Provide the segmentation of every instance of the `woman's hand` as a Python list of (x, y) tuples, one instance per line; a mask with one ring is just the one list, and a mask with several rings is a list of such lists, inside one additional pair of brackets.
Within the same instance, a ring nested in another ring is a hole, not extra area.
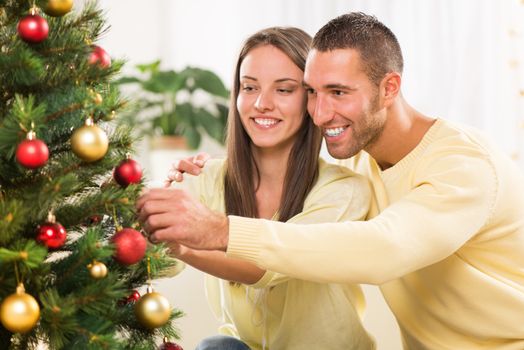
[(204, 167), (205, 163), (210, 157), (210, 155), (204, 152), (197, 153), (197, 155), (179, 160), (175, 161), (172, 165), (168, 173), (167, 178), (164, 183), (165, 187), (169, 187), (173, 181), (179, 182), (183, 182), (183, 174), (186, 173), (196, 176), (200, 174), (203, 167)]
[(178, 243), (173, 241), (167, 243), (167, 246), (171, 255), (182, 260), (185, 254), (188, 252), (189, 248)]

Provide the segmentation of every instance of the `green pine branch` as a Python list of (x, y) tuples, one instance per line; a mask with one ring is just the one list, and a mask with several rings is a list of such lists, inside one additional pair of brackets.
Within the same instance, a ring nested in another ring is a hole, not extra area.
[[(113, 259), (114, 247), (111, 239), (119, 226), (138, 228), (134, 203), (142, 188), (142, 183), (122, 188), (111, 178), (114, 167), (131, 152), (136, 140), (129, 125), (116, 126), (113, 121), (128, 104), (111, 83), (125, 62), (114, 60), (109, 68), (87, 63), (93, 44), (110, 29), (95, 1), (89, 2), (78, 12), (55, 18), (40, 13), (49, 22), (50, 36), (40, 44), (27, 44), (18, 36), (17, 25), (20, 19), (28, 13), (29, 2), (14, 0), (0, 0), (0, 286), (0, 302), (15, 291), (18, 282), (23, 282), (26, 292), (36, 298), (41, 308), (40, 322), (28, 333), (14, 335), (0, 325), (0, 343), (3, 349), (35, 349), (40, 341), (50, 349), (151, 349), (162, 336), (177, 338), (180, 332), (170, 323), (154, 330), (145, 329), (135, 318), (132, 304), (122, 304), (122, 299), (146, 284), (149, 278), (162, 277), (175, 263), (163, 245), (148, 245), (145, 259), (130, 266), (121, 265)], [(100, 160), (90, 163), (80, 160), (71, 150), (70, 140), (73, 130), (82, 126), (89, 115), (109, 137), (109, 152)], [(47, 163), (39, 169), (25, 169), (15, 159), (16, 148), (30, 130), (34, 130), (38, 138), (47, 144), (51, 155)], [(50, 211), (54, 212), (58, 222), (67, 229), (66, 245), (52, 252), (35, 240), (39, 225), (45, 222)], [(90, 274), (88, 265), (96, 260), (105, 264), (109, 272), (105, 278), (96, 280)], [(180, 311), (173, 309), (171, 320), (183, 316)], [(47, 0), (36, 0), (36, 4), (43, 9)]]

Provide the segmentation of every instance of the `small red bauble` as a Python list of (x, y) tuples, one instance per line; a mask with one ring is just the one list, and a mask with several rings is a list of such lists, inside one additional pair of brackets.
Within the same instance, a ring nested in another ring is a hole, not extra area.
[(127, 303), (130, 303), (135, 302), (139, 300), (141, 296), (139, 292), (137, 290), (133, 290), (133, 291), (126, 299)]
[(114, 258), (120, 263), (126, 265), (130, 265), (138, 262), (144, 257), (146, 250), (147, 243), (145, 238), (139, 231), (129, 228), (124, 228), (119, 231), (113, 236), (112, 240), (115, 246), (115, 251)]
[(66, 240), (67, 233), (64, 227), (58, 223), (46, 222), (38, 227), (38, 230), (36, 240), (50, 249), (57, 249), (62, 247)]
[(16, 153), (16, 158), (19, 163), (23, 166), (30, 169), (34, 169), (45, 165), (49, 157), (49, 151), (47, 145), (41, 140), (32, 138), (28, 138), (20, 143), (17, 148)]
[(116, 182), (121, 186), (125, 188), (130, 184), (135, 183), (139, 183), (141, 179), (142, 175), (142, 171), (141, 167), (139, 163), (131, 159), (126, 159), (121, 162), (115, 169), (113, 173), (113, 176)]
[(91, 215), (87, 220), (87, 224), (90, 225), (94, 225), (98, 224), (102, 221), (103, 217), (100, 215)]
[(111, 64), (111, 58), (107, 52), (102, 48), (99, 46), (94, 45), (93, 47), (92, 45), (92, 51), (89, 56), (88, 62), (93, 65), (97, 63), (100, 67), (105, 68), (109, 67)]
[(133, 290), (131, 294), (128, 296), (121, 299), (118, 303), (121, 306), (133, 303), (133, 304), (139, 300), (141, 296), (139, 292), (137, 290)]
[(162, 344), (161, 344), (159, 348), (159, 350), (183, 350), (183, 348), (179, 345), (175, 343), (170, 342), (166, 342)]
[(49, 31), (49, 27), (46, 19), (42, 17), (37, 14), (30, 14), (25, 16), (19, 21), (18, 28), (18, 32), (21, 38), (25, 41), (29, 43), (39, 43), (45, 40), (48, 36)]

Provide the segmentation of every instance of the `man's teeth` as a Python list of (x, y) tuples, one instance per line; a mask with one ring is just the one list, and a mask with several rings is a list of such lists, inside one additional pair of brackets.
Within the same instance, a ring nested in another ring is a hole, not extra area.
[(325, 129), (325, 135), (331, 137), (337, 136), (341, 134), (345, 129), (344, 127), (337, 127), (339, 128), (335, 128)]
[(254, 118), (255, 123), (256, 123), (260, 125), (266, 126), (270, 126), (275, 124), (279, 121), (275, 119), (274, 119)]

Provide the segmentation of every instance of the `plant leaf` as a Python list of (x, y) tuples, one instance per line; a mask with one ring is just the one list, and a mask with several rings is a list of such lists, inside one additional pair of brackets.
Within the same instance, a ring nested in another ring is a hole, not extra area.
[(199, 147), (201, 140), (201, 136), (199, 132), (194, 128), (188, 128), (184, 130), (183, 134), (185, 138), (186, 137), (188, 145), (191, 149), (196, 149)]
[(188, 67), (179, 73), (184, 77), (185, 84), (189, 91), (193, 91), (199, 88), (210, 93), (211, 94), (227, 98), (229, 93), (222, 81), (216, 74), (211, 71), (198, 68)]

